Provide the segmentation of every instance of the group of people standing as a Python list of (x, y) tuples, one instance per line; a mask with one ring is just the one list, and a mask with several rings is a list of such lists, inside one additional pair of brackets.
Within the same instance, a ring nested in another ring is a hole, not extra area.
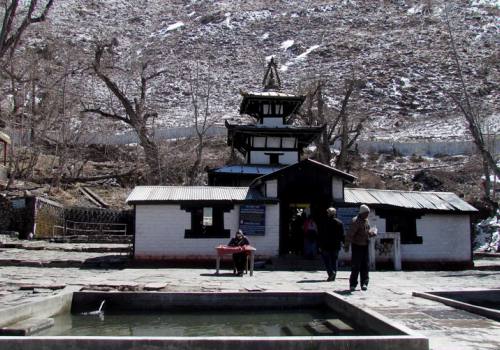
[(350, 246), (352, 251), (351, 264), (351, 272), (349, 282), (351, 291), (355, 290), (358, 284), (358, 276), (362, 290), (367, 290), (369, 279), (369, 239), (376, 235), (376, 230), (370, 228), (368, 217), (370, 210), (368, 206), (363, 204), (360, 207), (358, 215), (352, 219), (352, 223), (346, 235), (344, 233), (344, 225), (336, 216), (336, 209), (331, 207), (326, 210), (326, 217), (317, 225), (310, 215), (304, 222), (304, 253), (306, 257), (313, 257), (318, 250), (324, 262), (325, 268), (328, 275), (327, 281), (335, 281), (338, 267), (338, 256), (342, 245), (347, 253)]
[[(342, 245), (347, 253), (351, 246), (351, 272), (349, 280), (350, 291), (354, 291), (358, 284), (358, 276), (362, 290), (367, 290), (369, 279), (369, 240), (377, 234), (375, 229), (371, 229), (368, 220), (370, 210), (368, 206), (364, 204), (360, 206), (358, 215), (353, 218), (349, 229), (346, 235), (344, 233), (344, 225), (336, 216), (336, 209), (331, 207), (326, 210), (326, 216), (318, 225), (311, 215), (305, 218), (303, 223), (304, 241), (304, 256), (311, 258), (318, 252), (321, 254), (325, 267), (328, 276), (326, 281), (335, 281), (338, 267), (338, 256)], [(237, 274), (242, 277), (246, 259), (246, 254), (243, 252), (233, 254), (233, 258)], [(233, 239), (227, 244), (234, 247), (249, 245), (249, 241), (239, 229)]]

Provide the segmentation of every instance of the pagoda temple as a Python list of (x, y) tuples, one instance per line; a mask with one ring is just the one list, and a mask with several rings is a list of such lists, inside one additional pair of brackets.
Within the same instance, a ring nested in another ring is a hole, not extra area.
[[(239, 151), (244, 157), (244, 164), (231, 164), (209, 171), (209, 186), (137, 186), (126, 201), (135, 208), (134, 260), (167, 260), (176, 261), (213, 259), (214, 247), (226, 243), (232, 234), (240, 229), (249, 237), (252, 244), (257, 249), (255, 257), (263, 261), (286, 255), (300, 255), (305, 251), (304, 242), (303, 220), (308, 215), (321, 225), (329, 207), (336, 208), (338, 216), (347, 231), (362, 204), (367, 204), (371, 209), (369, 223), (378, 229), (378, 239), (370, 244), (372, 263), (393, 261), (396, 269), (406, 266), (433, 266), (470, 267), (472, 262), (470, 234), (470, 215), (477, 210), (452, 193), (420, 192), (349, 188), (357, 178), (353, 175), (301, 156), (305, 148), (320, 135), (324, 127), (299, 127), (292, 124), (294, 116), (304, 101), (305, 96), (281, 92), (281, 82), (275, 61), (271, 60), (267, 67), (260, 92), (242, 92), (240, 113), (254, 118), (255, 122), (249, 125), (226, 123), (228, 134), (227, 142), (234, 152)], [(377, 253), (375, 247), (384, 247), (392, 243), (391, 257), (384, 250)], [(349, 255), (341, 251), (340, 260), (349, 260)]]
[(262, 83), (263, 89), (257, 92), (240, 92), (243, 98), (240, 105), (240, 114), (250, 116), (255, 119), (255, 123), (248, 125), (225, 123), (228, 133), (227, 141), (233, 153), (236, 150), (242, 154), (245, 160), (245, 164), (235, 164), (229, 165), (209, 171), (209, 185), (218, 186), (247, 186), (255, 179), (261, 176), (269, 174), (282, 168), (299, 162), (304, 148), (320, 135), (325, 126), (313, 127), (301, 127), (292, 125), (294, 115), (305, 100), (305, 96), (281, 92), (281, 81), (278, 72), (276, 63), (272, 57), (267, 67)]

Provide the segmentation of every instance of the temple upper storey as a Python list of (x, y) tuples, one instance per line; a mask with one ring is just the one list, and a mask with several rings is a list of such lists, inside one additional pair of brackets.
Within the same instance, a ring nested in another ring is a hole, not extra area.
[(297, 111), (305, 100), (305, 96), (301, 95), (297, 95), (281, 92), (281, 82), (276, 63), (272, 57), (266, 70), (262, 83), (263, 87), (262, 91), (256, 92), (240, 92), (243, 98), (240, 107), (240, 114), (246, 114), (256, 118), (258, 123), (270, 127), (277, 126), (281, 126), (289, 124), (289, 117)]

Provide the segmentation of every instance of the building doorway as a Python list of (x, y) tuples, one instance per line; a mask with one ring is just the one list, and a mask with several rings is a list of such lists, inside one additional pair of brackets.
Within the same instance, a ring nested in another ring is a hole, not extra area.
[(301, 256), (304, 252), (304, 223), (306, 218), (310, 213), (310, 203), (293, 203), (288, 205), (288, 220), (287, 224), (288, 228), (287, 233), (284, 244), (288, 248), (285, 248), (283, 254), (291, 254)]

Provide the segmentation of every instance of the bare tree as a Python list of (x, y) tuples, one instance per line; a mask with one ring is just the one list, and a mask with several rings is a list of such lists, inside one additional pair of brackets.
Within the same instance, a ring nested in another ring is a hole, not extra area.
[(149, 73), (149, 62), (143, 62), (139, 64), (138, 72), (139, 76), (138, 88), (138, 95), (134, 96), (127, 95), (126, 90), (121, 88), (116, 80), (112, 77), (113, 70), (118, 71), (119, 68), (108, 62), (104, 62), (104, 54), (112, 56), (113, 48), (117, 44), (112, 42), (110, 43), (98, 43), (96, 47), (92, 68), (97, 77), (103, 82), (108, 90), (117, 101), (121, 108), (117, 109), (111, 104), (107, 106), (85, 107), (83, 112), (90, 113), (94, 113), (105, 118), (122, 122), (131, 127), (138, 136), (139, 142), (144, 151), (146, 163), (148, 168), (148, 182), (153, 183), (158, 182), (158, 175), (161, 169), (159, 149), (153, 138), (151, 128), (148, 128), (148, 123), (159, 114), (148, 104), (148, 93), (149, 83), (154, 79), (165, 73), (165, 70), (159, 70)]
[[(41, 4), (36, 0), (25, 1), (13, 0), (2, 1), (3, 13), (2, 23), (0, 31), (0, 58), (3, 62), (1, 63), (0, 68), (1, 77), (3, 82), (8, 82), (9, 89), (12, 93), (13, 99), (13, 109), (6, 113), (10, 116), (15, 116), (20, 112), (22, 126), (25, 113), (24, 112), (22, 106), (17, 98), (19, 96), (18, 91), (19, 84), (23, 85), (28, 82), (23, 74), (15, 71), (15, 67), (23, 66), (18, 61), (13, 59), (14, 54), (26, 30), (33, 24), (45, 21), (49, 11), (53, 4), (53, 0), (45, 1)], [(11, 174), (7, 187), (11, 187), (16, 175), (22, 175), (32, 170), (38, 159), (39, 155), (39, 150), (31, 149), (19, 152), (18, 156), (14, 158), (14, 147), (10, 147), (9, 173)], [(8, 126), (4, 120), (0, 120), (1, 127)], [(3, 60), (8, 53), (9, 60), (4, 61)]]
[(213, 124), (211, 118), (210, 107), (211, 95), (214, 84), (210, 71), (210, 62), (208, 65), (206, 74), (202, 74), (199, 62), (196, 62), (194, 72), (190, 72), (189, 79), (189, 89), (193, 115), (194, 126), (197, 139), (196, 150), (196, 158), (188, 173), (188, 181), (189, 185), (197, 184), (196, 183), (201, 170), (206, 133)]
[(500, 168), (494, 155), (490, 149), (488, 140), (482, 128), (482, 122), (485, 116), (481, 114), (481, 110), (477, 107), (478, 103), (474, 103), (468, 87), (466, 84), (462, 68), (461, 60), (457, 49), (456, 42), (450, 19), (448, 13), (448, 6), (445, 6), (445, 14), (446, 26), (450, 40), (450, 54), (455, 66), (459, 83), (459, 93), (447, 93), (451, 98), (459, 109), (466, 120), (468, 128), (479, 153), (482, 157), (484, 174), (486, 178), (486, 183), (485, 190), (487, 199), (490, 199), (489, 178), (491, 169), (496, 176), (500, 178)]
[[(53, 4), (53, 0), (49, 0), (45, 4), (40, 6), (41, 10), (38, 7), (38, 0), (30, 0), (27, 4), (27, 9), (23, 9), (23, 5), (24, 1), (21, 1), (21, 9), (20, 8), (20, 0), (3, 1), (4, 13), (2, 27), (0, 33), (0, 57), (4, 57), (9, 50), (12, 57), (14, 51), (18, 45), (23, 34), (31, 24), (37, 23), (45, 21), (47, 15)], [(37, 15), (36, 12), (40, 12)]]
[[(18, 178), (35, 179), (52, 176), (50, 181), (52, 188), (59, 188), (63, 177), (72, 176), (81, 170), (86, 161), (85, 154), (78, 144), (78, 139), (85, 130), (85, 120), (79, 116), (79, 96), (74, 93), (80, 85), (78, 63), (75, 63), (74, 52), (71, 48), (60, 44), (57, 48), (58, 53), (57, 57), (49, 60), (43, 59), (36, 50), (26, 49), (22, 56), (22, 64), (9, 68), (11, 84), (8, 91), (12, 97), (12, 107), (9, 111), (9, 125), (16, 131), (18, 138), (15, 151), (11, 148), (10, 186)], [(44, 163), (38, 163), (42, 153), (46, 156)], [(46, 71), (50, 71), (50, 76), (46, 76)]]
[(299, 114), (307, 125), (326, 125), (317, 143), (318, 160), (325, 164), (332, 165), (333, 156), (330, 148), (339, 138), (341, 142), (341, 149), (335, 165), (339, 169), (347, 169), (347, 153), (354, 145), (363, 130), (363, 126), (368, 117), (367, 115), (355, 118), (349, 118), (348, 107), (354, 93), (363, 87), (363, 82), (353, 77), (345, 80), (342, 102), (339, 110), (333, 110), (326, 105), (323, 93), (325, 82), (320, 80), (312, 83), (309, 88), (306, 94), (306, 100), (303, 111)]

